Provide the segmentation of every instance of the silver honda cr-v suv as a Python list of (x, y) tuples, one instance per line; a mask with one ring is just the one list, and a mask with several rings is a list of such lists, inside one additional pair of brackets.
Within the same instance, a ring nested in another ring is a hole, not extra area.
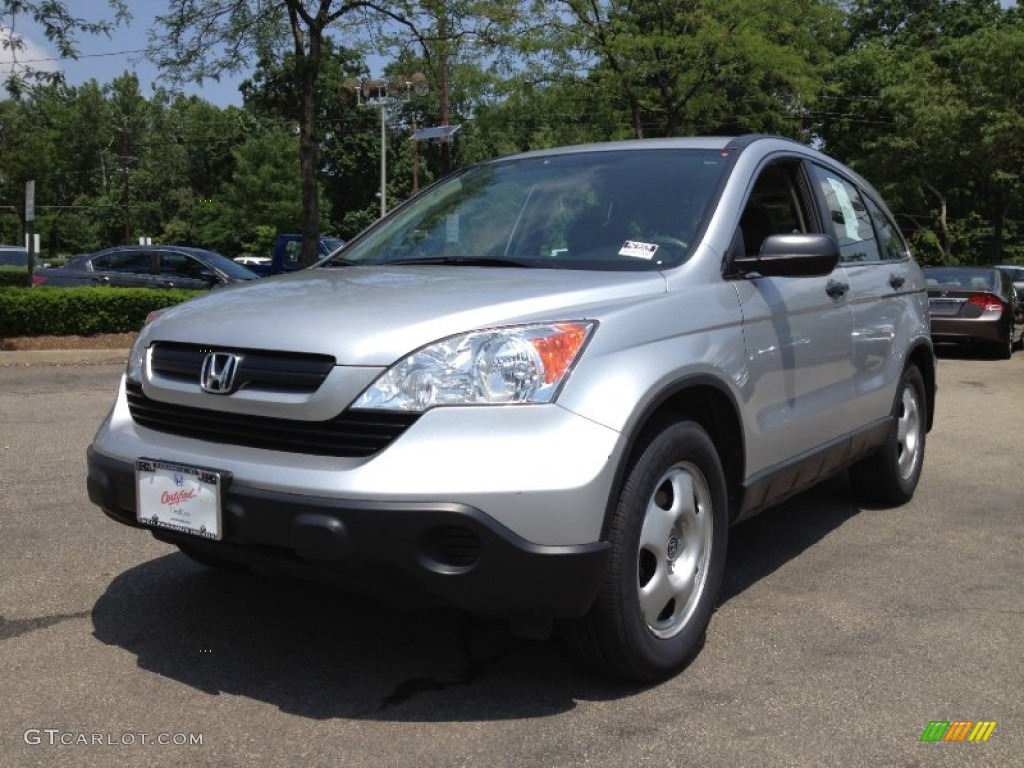
[(847, 467), (858, 490), (877, 504), (909, 501), (919, 480), (934, 406), (935, 374), (923, 277), (879, 195), (852, 171), (814, 150), (782, 138), (750, 137), (632, 141), (529, 153), (472, 166), (430, 187), (311, 270), (212, 293), (163, 312), (141, 331), (115, 402), (88, 453), (88, 494), (110, 517), (143, 528), (204, 564), (240, 563), (327, 579), (376, 594), (413, 593), (534, 628), (555, 622), (583, 659), (627, 678), (650, 681), (673, 673), (698, 649), (720, 592), (729, 526)]

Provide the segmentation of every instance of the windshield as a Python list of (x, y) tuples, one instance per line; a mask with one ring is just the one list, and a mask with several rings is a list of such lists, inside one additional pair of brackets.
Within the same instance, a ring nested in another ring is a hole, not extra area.
[(211, 251), (202, 251), (203, 256), (208, 265), (219, 270), (234, 280), (249, 280), (258, 278), (258, 275), (246, 267), (241, 265), (221, 254)]
[(475, 166), (440, 183), (398, 210), (338, 255), (346, 264), (430, 263), (437, 264), (477, 264), (601, 270), (656, 270), (678, 265), (687, 258), (727, 162), (718, 151), (666, 149), (635, 150), (591, 151), (514, 159)]
[(972, 290), (993, 290), (995, 286), (994, 282), (995, 272), (991, 269), (976, 269), (952, 267), (948, 268), (937, 267), (933, 268), (924, 268), (924, 272), (928, 288), (934, 289), (957, 290), (961, 289)]

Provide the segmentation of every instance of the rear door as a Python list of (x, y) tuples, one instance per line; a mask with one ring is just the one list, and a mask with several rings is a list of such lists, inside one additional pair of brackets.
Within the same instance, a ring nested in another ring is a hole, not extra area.
[(150, 287), (152, 279), (153, 257), (148, 251), (140, 249), (125, 249), (98, 255), (91, 260), (92, 272), (92, 281), (97, 284), (118, 287)]
[(908, 247), (890, 216), (870, 194), (834, 169), (811, 163), (809, 170), (831, 229), (840, 246), (840, 260), (850, 286), (849, 298), (854, 319), (851, 417), (855, 427), (865, 426), (890, 414), (897, 385), (906, 361), (893, 351), (910, 349), (912, 334), (919, 333), (925, 322), (916, 295), (921, 289)]

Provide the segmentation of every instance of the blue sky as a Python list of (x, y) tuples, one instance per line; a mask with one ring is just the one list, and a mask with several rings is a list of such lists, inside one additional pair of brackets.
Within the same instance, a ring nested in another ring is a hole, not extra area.
[[(147, 45), (149, 30), (157, 13), (166, 9), (166, 4), (157, 0), (126, 0), (132, 17), (130, 22), (117, 28), (110, 37), (81, 35), (78, 39), (79, 60), (57, 60), (56, 54), (39, 29), (28, 19), (19, 17), (16, 31), (25, 38), (28, 49), (19, 55), (19, 60), (32, 61), (32, 66), (43, 69), (63, 71), (69, 84), (77, 85), (94, 78), (103, 85), (126, 71), (136, 72), (144, 93), (151, 95), (154, 83), (168, 87), (168, 83), (159, 81), (159, 70), (139, 52)], [(218, 82), (208, 81), (201, 86), (190, 85), (184, 88), (186, 93), (194, 93), (219, 106), (240, 105), (242, 100), (237, 87), (246, 77), (247, 73), (235, 77), (223, 78)], [(112, 19), (112, 13), (105, 0), (65, 0), (76, 16), (92, 21)], [(4, 52), (0, 51), (0, 77), (3, 72)]]

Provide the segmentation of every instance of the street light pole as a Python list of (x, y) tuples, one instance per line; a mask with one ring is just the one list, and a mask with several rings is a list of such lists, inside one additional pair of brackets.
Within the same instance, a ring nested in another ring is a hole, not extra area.
[(380, 111), (380, 140), (381, 144), (380, 165), (380, 215), (382, 219), (387, 213), (387, 119), (386, 110), (394, 104), (409, 97), (411, 93), (421, 94), (427, 91), (426, 78), (422, 73), (417, 72), (408, 77), (400, 76), (392, 77), (390, 82), (382, 80), (367, 80), (360, 82), (354, 79), (346, 80), (342, 87), (342, 93), (350, 98), (354, 97), (358, 105), (375, 108)]

